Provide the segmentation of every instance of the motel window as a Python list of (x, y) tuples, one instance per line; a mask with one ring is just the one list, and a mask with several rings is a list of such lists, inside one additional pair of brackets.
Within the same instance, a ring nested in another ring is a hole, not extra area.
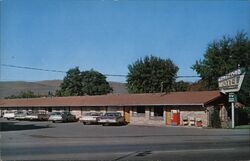
[(96, 111), (100, 111), (100, 107), (92, 107), (91, 110)]
[(70, 112), (68, 111), (70, 111), (70, 107), (64, 107), (64, 111)]
[(110, 106), (111, 107), (107, 107), (107, 111), (114, 112), (124, 111), (123, 110), (123, 108), (122, 107)]
[(133, 116), (137, 117), (141, 117), (139, 116), (144, 117), (145, 115), (145, 107), (139, 106), (141, 107), (133, 107)]
[(164, 112), (163, 108), (164, 107), (154, 107), (154, 116), (163, 117), (163, 110)]
[(60, 108), (56, 107), (55, 110), (56, 111), (60, 111)]
[(145, 107), (137, 107), (137, 113), (144, 114), (145, 114)]

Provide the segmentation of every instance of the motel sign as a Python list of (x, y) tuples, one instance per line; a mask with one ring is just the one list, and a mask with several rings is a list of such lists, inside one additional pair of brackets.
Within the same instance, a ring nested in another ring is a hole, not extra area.
[(246, 71), (245, 68), (242, 68), (238, 69), (223, 76), (218, 78), (218, 85), (220, 90), (224, 93), (237, 92), (239, 91), (245, 76)]
[(218, 78), (218, 84), (219, 88), (222, 93), (228, 94), (229, 100), (227, 100), (231, 103), (232, 123), (232, 127), (233, 129), (235, 125), (234, 114), (234, 105), (236, 101), (237, 103), (237, 96), (235, 93), (235, 92), (239, 92), (245, 76), (246, 74), (246, 69), (244, 68), (240, 68), (236, 70)]

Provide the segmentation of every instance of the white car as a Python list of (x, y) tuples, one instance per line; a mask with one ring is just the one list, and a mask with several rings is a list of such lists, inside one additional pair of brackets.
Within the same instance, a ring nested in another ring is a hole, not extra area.
[(15, 117), (15, 112), (11, 111), (8, 111), (4, 113), (3, 118), (5, 118), (9, 120), (10, 119), (14, 119)]
[(25, 120), (30, 120), (30, 121), (34, 120), (38, 120), (38, 115), (36, 113), (31, 112), (27, 113), (27, 115), (25, 116)]
[(126, 123), (124, 118), (121, 114), (120, 112), (108, 112), (106, 113), (105, 114), (105, 115), (98, 118), (98, 123), (102, 125), (125, 125)]
[(97, 124), (98, 123), (97, 119), (103, 115), (101, 112), (91, 112), (87, 113), (78, 120), (84, 124), (84, 125), (87, 124)]
[(52, 112), (50, 115), (49, 119), (47, 120), (54, 122), (73, 122), (77, 121), (76, 116), (71, 114), (70, 112)]
[(15, 119), (18, 120), (25, 120), (27, 115), (27, 111), (17, 111), (15, 114)]

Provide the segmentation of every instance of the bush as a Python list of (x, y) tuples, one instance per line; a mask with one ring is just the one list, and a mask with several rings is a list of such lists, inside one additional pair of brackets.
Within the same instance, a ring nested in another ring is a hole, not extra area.
[(235, 121), (237, 122), (234, 124), (239, 125), (247, 125), (249, 122), (249, 114), (250, 112), (249, 107), (244, 107), (246, 108), (239, 108), (235, 109), (236, 119)]

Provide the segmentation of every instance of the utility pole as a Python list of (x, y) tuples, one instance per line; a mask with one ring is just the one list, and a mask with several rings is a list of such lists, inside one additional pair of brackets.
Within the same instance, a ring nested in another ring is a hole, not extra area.
[(161, 82), (161, 93), (163, 93), (163, 83), (165, 82)]

